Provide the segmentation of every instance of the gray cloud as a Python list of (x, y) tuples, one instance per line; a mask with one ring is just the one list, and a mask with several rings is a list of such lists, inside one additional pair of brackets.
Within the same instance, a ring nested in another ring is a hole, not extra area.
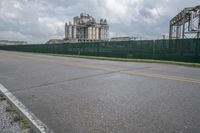
[(154, 39), (163, 34), (168, 34), (168, 25), (170, 18), (185, 7), (199, 5), (199, 0), (182, 1), (182, 0), (117, 0), (66, 0), (8, 0), (0, 0), (0, 39), (25, 40), (31, 43), (42, 43), (46, 42), (49, 38), (64, 38), (64, 22), (72, 20), (73, 16), (77, 16), (82, 12), (86, 12), (94, 16), (98, 20), (101, 18), (106, 18), (110, 25), (110, 36), (135, 36), (133, 35), (142, 36), (148, 39)]

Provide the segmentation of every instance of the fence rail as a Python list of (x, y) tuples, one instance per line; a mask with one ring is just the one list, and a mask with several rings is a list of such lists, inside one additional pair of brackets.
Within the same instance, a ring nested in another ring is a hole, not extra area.
[(200, 39), (178, 39), (174, 40), (143, 40), (139, 41), (107, 42), (101, 42), (79, 43), (57, 44), (39, 44), (23, 45), (1, 46), (0, 47), (1, 50), (19, 51), (30, 52), (46, 53), (63, 54), (77, 55), (100, 56), (110, 57), (125, 58), (131, 58), (154, 59), (176, 61), (193, 62), (200, 63)]

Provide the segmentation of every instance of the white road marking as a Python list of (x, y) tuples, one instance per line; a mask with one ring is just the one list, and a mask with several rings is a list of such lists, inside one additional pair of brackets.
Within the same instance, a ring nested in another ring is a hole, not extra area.
[(0, 83), (0, 92), (2, 92), (4, 96), (5, 96), (8, 101), (9, 102), (15, 107), (18, 112), (23, 117), (27, 120), (28, 120), (28, 121), (33, 129), (36, 133), (53, 133), (53, 131), (51, 130), (40, 120), (32, 113), (16, 98), (13, 94)]

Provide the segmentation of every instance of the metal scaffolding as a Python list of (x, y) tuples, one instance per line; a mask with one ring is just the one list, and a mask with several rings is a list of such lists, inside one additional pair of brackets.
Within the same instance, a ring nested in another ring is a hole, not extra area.
[(200, 5), (199, 5), (195, 7), (190, 7), (186, 8), (183, 10), (173, 18), (170, 21), (169, 34), (169, 38), (172, 39), (176, 39), (193, 38), (200, 38)]

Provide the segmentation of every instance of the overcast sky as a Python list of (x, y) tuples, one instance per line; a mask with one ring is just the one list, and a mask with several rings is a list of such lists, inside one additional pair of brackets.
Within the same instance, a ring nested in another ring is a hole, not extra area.
[(73, 19), (73, 17), (78, 15), (82, 12), (88, 13), (94, 17), (98, 22), (100, 18), (106, 18), (110, 26), (110, 37), (117, 36), (141, 36), (146, 39), (153, 39), (160, 38), (164, 34), (168, 34), (168, 30), (169, 20), (180, 11), (185, 7), (195, 6), (200, 4), (200, 0), (0, 0), (0, 39), (15, 40), (24, 40), (30, 43), (45, 43), (48, 39), (55, 38), (64, 38), (64, 23)]

